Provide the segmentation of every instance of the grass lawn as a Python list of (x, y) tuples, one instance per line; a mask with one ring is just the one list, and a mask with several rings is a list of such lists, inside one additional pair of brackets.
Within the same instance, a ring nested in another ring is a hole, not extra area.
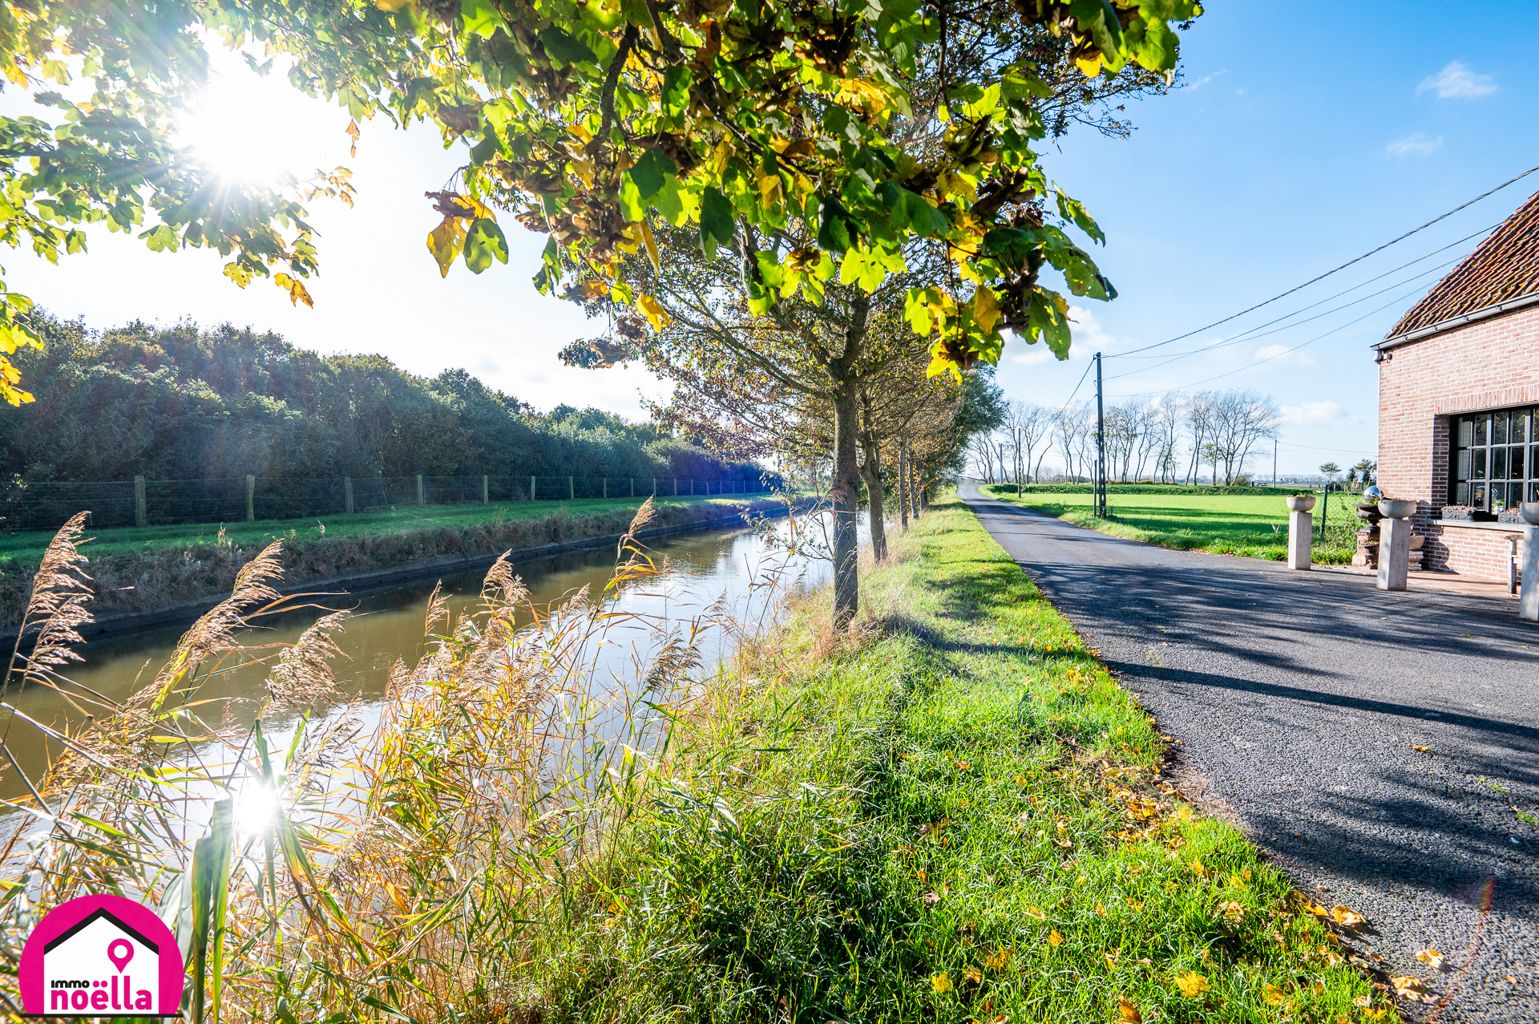
[[(223, 534), (224, 541), (241, 546), (258, 546), (271, 540), (290, 537), (339, 539), (346, 537), (407, 532), (442, 527), (462, 527), (555, 515), (563, 512), (577, 514), (639, 507), (642, 499), (628, 498), (415, 506), (405, 506), (385, 511), (295, 519), (221, 524), (183, 524), (116, 528), (87, 531), (94, 539), (89, 549), (91, 555), (211, 545)], [(34, 569), (53, 533), (44, 530), (0, 535), (0, 570), (8, 564)], [(657, 499), (658, 506), (743, 501), (742, 496)]]
[[(1019, 503), (1073, 523), (1123, 537), (1167, 547), (1278, 560), (1286, 558), (1287, 536), (1287, 511), (1281, 494), (1192, 494), (1143, 492), (1113, 488), (1108, 496), (1109, 520), (1093, 516), (1091, 493), (1037, 492), (1026, 490), (1018, 499), (1013, 485), (987, 485), (982, 490), (994, 497)], [(1325, 542), (1316, 534), (1314, 561), (1324, 564), (1347, 564), (1356, 550), (1352, 534), (1361, 523), (1355, 518), (1355, 496), (1332, 493)], [(1314, 518), (1318, 532), (1321, 508), (1317, 505)]]
[(746, 648), (736, 669), (680, 716), (661, 791), (616, 829), (612, 856), (565, 906), (534, 956), (539, 1018), (594, 1021), (762, 1021), (1089, 1022), (1368, 1021), (1397, 1019), (1389, 994), (1355, 970), (1328, 924), (1332, 911), (1312, 905), (1231, 826), (1195, 813), (1161, 778), (1164, 744), (1154, 724), (1041, 593), (959, 504), (944, 502), (895, 544), (896, 561), (867, 577), (863, 631), (855, 641), (827, 636), (825, 594), (764, 642)]

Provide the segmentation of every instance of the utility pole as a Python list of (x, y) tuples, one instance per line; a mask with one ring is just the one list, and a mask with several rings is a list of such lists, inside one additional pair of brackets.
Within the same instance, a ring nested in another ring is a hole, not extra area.
[(1278, 478), (1277, 463), (1278, 439), (1274, 434), (1274, 447), (1273, 474), (1272, 483), (1274, 487), (1277, 483)]
[(1098, 351), (1095, 356), (1097, 422), (1096, 429), (1097, 463), (1096, 468), (1097, 479), (1094, 496), (1095, 500), (1095, 514), (1100, 518), (1107, 518), (1106, 474), (1104, 444), (1104, 421), (1102, 363), (1102, 354)]

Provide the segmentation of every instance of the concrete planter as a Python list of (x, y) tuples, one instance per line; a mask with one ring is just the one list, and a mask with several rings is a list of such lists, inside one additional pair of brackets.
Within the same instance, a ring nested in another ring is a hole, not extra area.
[(1522, 520), (1529, 525), (1539, 525), (1539, 501), (1534, 502), (1527, 502), (1521, 503), (1519, 509)]
[(1293, 495), (1286, 499), (1287, 506), (1290, 511), (1301, 512), (1309, 512), (1314, 508), (1317, 500), (1313, 495)]
[(1416, 511), (1417, 501), (1408, 499), (1392, 499), (1386, 498), (1378, 501), (1377, 506), (1380, 512), (1384, 517), (1392, 519), (1404, 519), (1409, 517)]

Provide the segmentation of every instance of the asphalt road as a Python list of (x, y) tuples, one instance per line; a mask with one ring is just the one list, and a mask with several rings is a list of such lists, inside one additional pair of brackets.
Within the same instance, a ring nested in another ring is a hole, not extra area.
[[(1163, 549), (1108, 536), (987, 498), (965, 485), (961, 495), (1000, 544), (1030, 573), (1178, 744), (1172, 769), (1183, 790), (1202, 807), (1233, 819), (1321, 904), (1345, 903), (1369, 918), (1357, 945), (1382, 955), (1389, 973), (1427, 978), (1442, 1000), (1409, 1015), (1450, 1023), (1539, 1022), (1539, 625), (1516, 619), (1515, 604), (1489, 598), (1377, 591), (1368, 577), (1288, 570), (1280, 563)], [(1414, 959), (1427, 946), (1446, 954), (1441, 972)]]

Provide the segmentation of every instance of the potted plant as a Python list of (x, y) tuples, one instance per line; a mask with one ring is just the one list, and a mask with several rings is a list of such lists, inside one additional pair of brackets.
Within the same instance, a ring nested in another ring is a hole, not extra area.
[(1302, 512), (1310, 512), (1316, 504), (1316, 498), (1313, 494), (1305, 492), (1296, 492), (1286, 499), (1287, 506), (1291, 511)]

